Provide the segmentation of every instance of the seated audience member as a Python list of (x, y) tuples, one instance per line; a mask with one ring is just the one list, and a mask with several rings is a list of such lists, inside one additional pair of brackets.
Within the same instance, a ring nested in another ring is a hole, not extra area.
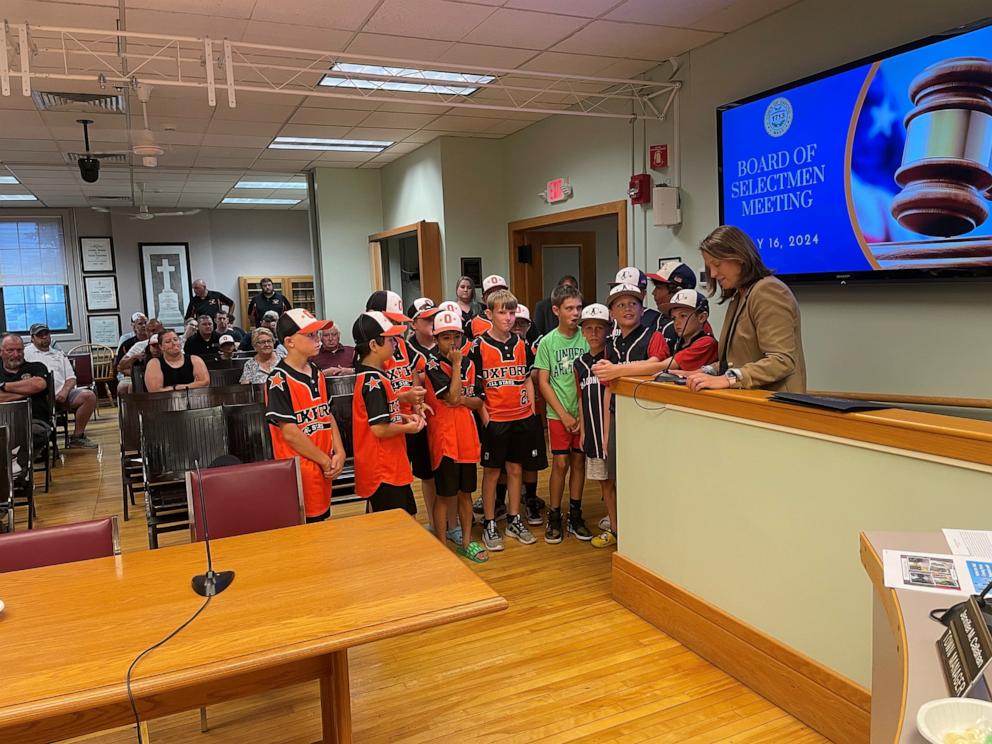
[(147, 346), (144, 353), (143, 362), (146, 366), (150, 359), (161, 357), (161, 348), (159, 340), (159, 334), (155, 333), (149, 337)]
[(179, 390), (209, 386), (209, 373), (203, 360), (198, 356), (184, 353), (177, 333), (170, 329), (158, 334), (162, 352), (162, 356), (148, 361), (145, 373), (145, 382), (148, 392), (159, 392), (167, 390)]
[(273, 281), (267, 277), (260, 280), (261, 292), (250, 300), (248, 308), (249, 321), (256, 326), (260, 325), (260, 320), (267, 313), (271, 311), (275, 312), (277, 316), (292, 308), (290, 301), (282, 294), (275, 291)]
[(196, 318), (185, 319), (184, 330), (181, 340), (183, 343), (197, 334), (198, 330), (198, 323)]
[(152, 336), (160, 334), (164, 328), (158, 319), (154, 318), (147, 321), (143, 334), (145, 338), (134, 343), (122, 357), (117, 365), (120, 380), (117, 389), (118, 395), (130, 393), (132, 382), (130, 375), (132, 366), (136, 363), (144, 363), (146, 359), (146, 353)]
[(202, 359), (213, 358), (219, 354), (219, 336), (214, 330), (213, 318), (209, 315), (204, 314), (197, 317), (197, 333), (185, 341), (183, 347), (184, 353), (198, 356)]
[(228, 312), (221, 310), (216, 315), (214, 319), (215, 326), (215, 330), (218, 336), (228, 335), (232, 336), (237, 344), (240, 345), (246, 333), (240, 328), (232, 324), (232, 318)]
[(275, 352), (274, 334), (268, 328), (260, 327), (253, 330), (251, 334), (256, 355), (246, 361), (243, 369), (243, 373), (239, 381), (242, 384), (257, 384), (264, 383), (280, 359)]
[(185, 311), (184, 318), (189, 319), (197, 319), (205, 313), (213, 319), (218, 311), (223, 309), (233, 313), (234, 301), (222, 293), (208, 289), (204, 279), (195, 279), (192, 284), (193, 295)]
[(136, 325), (139, 323), (147, 323), (147, 317), (143, 312), (138, 311), (132, 314), (131, 319), (132, 331), (125, 333), (120, 336), (117, 344), (118, 348), (127, 341), (132, 338), (137, 334), (137, 330)]
[(311, 361), (322, 371), (325, 376), (349, 375), (354, 373), (354, 347), (347, 346), (340, 344), (340, 331), (335, 325), (321, 331), (321, 343), (319, 352)]
[(51, 348), (52, 344), (51, 333), (46, 324), (33, 324), (30, 330), (31, 344), (24, 349), (24, 357), (27, 362), (37, 362), (42, 364), (52, 373), (56, 408), (60, 410), (74, 413), (74, 430), (69, 442), (69, 448), (95, 448), (99, 446), (85, 435), (85, 428), (97, 405), (96, 396), (92, 390), (76, 387), (76, 375), (68, 357), (60, 350)]
[(118, 393), (122, 394), (120, 388), (124, 387), (124, 394), (130, 387), (131, 381), (127, 374), (120, 367), (121, 362), (134, 345), (141, 342), (146, 342), (150, 334), (148, 327), (149, 320), (139, 312), (132, 315), (132, 325), (133, 333), (127, 335), (118, 345), (114, 363), (114, 368), (117, 374), (118, 388)]
[(235, 340), (232, 335), (226, 334), (219, 337), (218, 342), (219, 352), (218, 350), (217, 358), (224, 360), (231, 360), (233, 357), (237, 347)]
[[(52, 412), (49, 405), (47, 386), (47, 368), (42, 363), (25, 361), (23, 341), (19, 335), (12, 333), (6, 333), (0, 342), (0, 354), (3, 364), (0, 374), (0, 403), (30, 399), (32, 416), (32, 435), (35, 454), (43, 449), (48, 441), (51, 430)], [(22, 461), (22, 468), (26, 468), (28, 462)]]
[[(274, 311), (269, 311), (264, 314), (262, 321), (259, 327), (267, 328), (275, 339), (276, 327), (280, 315)], [(253, 341), (252, 334), (246, 334), (240, 345), (241, 351), (255, 351), (252, 345)]]

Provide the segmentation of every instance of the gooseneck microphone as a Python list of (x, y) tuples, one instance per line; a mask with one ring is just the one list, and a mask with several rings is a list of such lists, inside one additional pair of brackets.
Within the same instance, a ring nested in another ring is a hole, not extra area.
[[(191, 581), (193, 589), (199, 596), (210, 597), (219, 594), (231, 585), (235, 576), (235, 571), (223, 571), (217, 572), (213, 570), (206, 507), (203, 491), (202, 475), (198, 460), (194, 460), (197, 474), (197, 488), (199, 500), (207, 562), (207, 569), (206, 573), (194, 576)], [(190, 516), (195, 518), (195, 514)]]

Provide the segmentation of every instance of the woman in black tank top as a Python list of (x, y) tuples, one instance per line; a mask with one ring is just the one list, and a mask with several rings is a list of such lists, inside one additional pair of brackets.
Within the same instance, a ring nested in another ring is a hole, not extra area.
[(201, 357), (183, 353), (179, 338), (174, 331), (170, 330), (158, 335), (162, 353), (159, 357), (149, 360), (145, 375), (146, 386), (149, 392), (154, 392), (203, 387), (209, 385), (209, 374)]

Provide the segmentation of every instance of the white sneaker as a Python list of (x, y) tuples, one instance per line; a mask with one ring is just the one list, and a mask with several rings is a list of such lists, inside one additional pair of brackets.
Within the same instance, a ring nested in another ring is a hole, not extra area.
[(602, 531), (610, 531), (611, 527), (609, 517), (605, 516), (598, 522), (598, 528)]
[(495, 520), (484, 522), (482, 534), (483, 543), (489, 552), (498, 552), (504, 550), (503, 540), (497, 528)]
[(536, 539), (530, 531), (519, 515), (515, 515), (512, 519), (508, 517), (506, 528), (506, 534), (518, 540), (523, 544), (528, 545), (535, 543)]

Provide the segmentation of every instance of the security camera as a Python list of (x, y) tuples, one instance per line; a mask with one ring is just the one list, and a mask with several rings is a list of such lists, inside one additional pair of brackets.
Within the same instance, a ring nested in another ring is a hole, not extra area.
[(89, 156), (85, 156), (78, 159), (78, 165), (82, 179), (88, 183), (93, 183), (99, 180), (100, 163), (99, 159)]

